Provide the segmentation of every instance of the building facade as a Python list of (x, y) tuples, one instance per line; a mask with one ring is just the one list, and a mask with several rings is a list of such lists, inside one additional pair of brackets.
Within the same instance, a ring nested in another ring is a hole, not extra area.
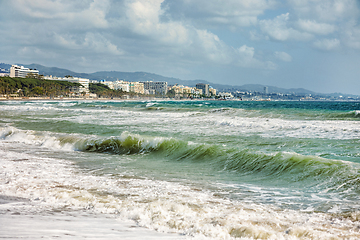
[(130, 83), (126, 81), (118, 80), (119, 81), (115, 81), (113, 84), (114, 90), (122, 90), (124, 92), (128, 92), (131, 90), (129, 89)]
[(10, 77), (16, 77), (25, 78), (29, 75), (27, 74), (39, 75), (39, 71), (34, 69), (25, 68), (24, 66), (12, 65), (10, 69)]
[(114, 89), (114, 85), (113, 81), (100, 80), (99, 83), (103, 84), (104, 85), (105, 85), (111, 89)]
[(121, 80), (113, 81), (100, 80), (99, 83), (103, 84), (107, 86), (111, 89), (116, 90), (121, 90), (125, 92), (131, 92), (143, 94), (145, 93), (144, 88), (144, 84), (141, 82), (130, 82)]
[(209, 92), (212, 96), (216, 96), (217, 94), (217, 93), (216, 89), (213, 88), (209, 88)]
[(267, 85), (265, 88), (264, 86), (264, 94), (268, 94), (269, 93)]
[(209, 84), (199, 83), (195, 85), (197, 86), (196, 87), (197, 89), (201, 89), (202, 90), (202, 94), (206, 96), (209, 96)]
[(166, 95), (167, 93), (168, 86), (167, 82), (157, 82), (147, 81), (145, 82), (139, 82), (144, 84), (144, 89), (146, 93), (151, 94)]
[(129, 85), (129, 91), (131, 92), (143, 94), (145, 93), (144, 88), (144, 84), (141, 82), (130, 82)]

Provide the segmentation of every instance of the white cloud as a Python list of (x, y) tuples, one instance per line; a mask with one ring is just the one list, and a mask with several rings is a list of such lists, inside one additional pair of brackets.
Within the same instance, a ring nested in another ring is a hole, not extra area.
[(160, 17), (163, 12), (161, 8), (161, 3), (165, 0), (155, 0), (151, 1), (141, 0), (135, 1), (128, 1), (126, 5), (126, 19), (124, 23), (124, 27), (129, 28), (129, 30), (141, 35), (160, 41), (167, 44), (173, 44), (177, 45), (181, 44), (185, 44), (185, 45), (189, 43), (188, 34), (188, 30), (185, 26), (178, 22), (173, 21), (164, 23), (160, 21)]
[(220, 40), (217, 35), (214, 34), (205, 30), (196, 30), (196, 35), (192, 42), (192, 46), (188, 49), (194, 53), (198, 52), (198, 54), (204, 55), (208, 60), (219, 63), (228, 63), (231, 61), (228, 50), (229, 50), (225, 44), (221, 41)]
[(287, 62), (291, 62), (292, 60), (292, 58), (288, 53), (284, 52), (275, 52), (274, 54), (276, 58), (282, 61)]
[(72, 29), (76, 28), (81, 29), (106, 28), (110, 25), (106, 19), (106, 15), (109, 10), (110, 6), (109, 0), (85, 0), (81, 2), (64, 1), (60, 0), (56, 1), (46, 0), (12, 0), (11, 5), (18, 13), (21, 18), (26, 18), (31, 21), (35, 21), (37, 24), (40, 21), (47, 21), (52, 23), (54, 27), (68, 27)]
[(122, 55), (123, 51), (118, 49), (118, 47), (110, 42), (110, 41), (100, 34), (98, 33), (87, 33), (84, 39), (82, 46), (90, 50), (100, 53), (102, 53), (114, 55)]
[(89, 25), (92, 28), (108, 28), (109, 24), (106, 18), (106, 15), (110, 7), (110, 5), (109, 1), (105, 0), (94, 0), (94, 1), (90, 3), (89, 7), (84, 9), (84, 10), (79, 13), (73, 13), (71, 16), (70, 21), (73, 22), (78, 22), (81, 27), (85, 27), (86, 29)]
[(28, 46), (30, 47), (27, 46), (23, 47), (22, 47), (17, 50), (17, 54), (29, 57), (30, 58), (32, 57), (30, 56), (43, 57), (49, 57), (49, 52), (45, 51), (44, 49), (40, 49), (36, 47)]
[(318, 40), (313, 43), (313, 46), (319, 49), (324, 50), (332, 50), (337, 49), (340, 45), (340, 41), (337, 39), (321, 39), (323, 40)]
[(242, 67), (253, 68), (258, 68), (272, 70), (276, 69), (276, 64), (270, 61), (262, 61), (256, 58), (255, 55), (255, 49), (254, 47), (250, 47), (246, 45), (244, 45), (237, 49), (236, 48), (236, 53), (235, 57), (237, 65)]
[(259, 41), (264, 39), (263, 34), (262, 36), (260, 32), (259, 34), (256, 30), (252, 30), (249, 32), (250, 38), (251, 40), (255, 41)]
[(358, 15), (358, 11), (357, 0), (288, 0), (288, 3), (301, 18), (310, 18), (319, 20), (322, 22), (336, 22), (344, 20), (342, 19), (347, 19), (356, 18)]
[(52, 39), (54, 44), (55, 44), (64, 48), (69, 49), (78, 49), (80, 48), (79, 43), (78, 45), (74, 39), (72, 39), (72, 35), (67, 34), (63, 34), (61, 35), (57, 33), (53, 33)]
[(278, 16), (273, 20), (261, 20), (259, 24), (262, 31), (268, 35), (272, 38), (276, 40), (284, 41), (288, 39), (290, 35), (290, 32), (286, 25), (287, 22), (289, 18), (289, 13), (285, 14), (283, 14), (279, 16)]
[[(195, 64), (203, 65), (210, 64), (227, 65), (248, 68), (275, 69), (276, 65), (270, 61), (254, 46), (250, 47), (240, 42), (235, 46), (230, 45), (216, 34), (209, 24), (230, 27), (257, 26), (258, 16), (263, 15), (265, 11), (275, 6), (274, 0), (233, 0), (225, 1), (215, 0), (207, 1), (203, 0), (195, 1), (184, 0), (175, 2), (167, 0), (124, 0), (118, 1), (106, 0), (102, 1), (98, 0), (69, 1), (64, 0), (14, 0), (5, 4), (11, 9), (16, 9), (20, 15), (16, 18), (9, 13), (6, 17), (10, 17), (13, 31), (10, 35), (15, 44), (23, 46), (22, 53), (43, 56), (46, 51), (52, 56), (72, 55), (72, 62), (78, 64), (82, 61), (86, 65), (96, 61), (90, 59), (108, 59), (112, 61), (128, 59), (135, 62), (139, 59), (144, 62), (149, 61), (153, 62), (162, 61), (168, 63), (170, 58), (175, 63)], [(272, 20), (262, 20), (260, 25), (264, 33), (271, 38), (283, 41), (290, 39), (301, 38), (301, 33), (288, 26), (289, 22), (289, 14), (283, 14)], [(171, 15), (176, 13), (173, 4), (181, 4), (185, 19)], [(264, 39), (264, 35), (259, 35), (259, 39)], [(197, 21), (204, 23), (201, 27)], [(282, 56), (283, 62), (287, 56)]]
[(312, 35), (308, 33), (298, 31), (293, 28), (288, 26), (289, 22), (289, 13), (285, 13), (287, 14), (282, 14), (276, 17), (272, 20), (263, 20), (259, 21), (260, 28), (262, 31), (264, 33), (272, 39), (280, 41), (284, 41), (293, 39), (296, 40), (308, 40), (312, 38)]
[[(151, 1), (139, 0), (134, 1), (128, 1), (126, 15), (128, 21), (123, 23), (132, 31), (144, 37), (155, 44), (161, 44), (162, 47), (169, 47), (168, 51), (179, 53), (180, 51), (182, 57), (191, 61), (206, 61), (219, 64), (235, 64), (244, 67), (264, 67), (265, 65), (254, 57), (254, 48), (242, 48), (236, 50), (226, 44), (215, 34), (205, 29), (200, 29), (190, 24), (186, 24), (180, 21), (176, 21), (172, 20), (162, 21), (161, 17), (164, 12), (162, 8), (163, 0), (155, 0)], [(241, 2), (245, 5), (245, 0)]]
[(342, 42), (347, 46), (354, 49), (360, 49), (360, 28), (359, 26), (355, 26), (349, 25), (351, 26), (347, 26), (347, 28), (343, 30)]
[(258, 20), (257, 17), (263, 14), (268, 9), (274, 8), (275, 0), (229, 0), (225, 1), (217, 0), (200, 0), (194, 1), (186, 0), (172, 1), (169, 0), (164, 3), (169, 14), (173, 17), (179, 19), (184, 19), (182, 18), (190, 19), (196, 25), (211, 27), (217, 25), (231, 27), (239, 27), (250, 26), (256, 24)]
[(249, 47), (245, 45), (241, 46), (238, 50), (239, 53), (247, 59), (250, 59), (254, 57), (254, 52), (255, 52), (253, 47)]
[(333, 24), (319, 23), (314, 20), (307, 20), (299, 19), (298, 22), (298, 26), (303, 30), (310, 33), (322, 35), (326, 35), (332, 33), (336, 30), (336, 28)]

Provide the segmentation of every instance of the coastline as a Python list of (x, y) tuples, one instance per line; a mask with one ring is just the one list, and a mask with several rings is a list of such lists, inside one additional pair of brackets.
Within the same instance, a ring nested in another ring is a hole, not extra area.
[(323, 99), (319, 100), (315, 99), (301, 99), (295, 100), (283, 99), (277, 99), (273, 100), (269, 99), (215, 99), (200, 99), (196, 98), (188, 99), (166, 98), (147, 97), (131, 98), (61, 98), (39, 97), (10, 97), (8, 98), (0, 97), (0, 102), (5, 101), (228, 101), (259, 102), (359, 102), (360, 100), (348, 99)]
[(143, 100), (174, 100), (176, 99), (172, 99), (166, 98), (168, 99), (160, 98), (147, 97), (141, 98), (133, 98), (129, 99), (119, 98), (60, 98), (40, 97), (15, 97), (17, 98), (12, 97), (10, 98), (0, 98), (0, 101), (39, 101), (43, 100), (50, 101), (68, 101), (87, 100), (91, 101), (95, 100), (96, 101), (107, 100), (105, 101), (112, 100), (130, 101)]

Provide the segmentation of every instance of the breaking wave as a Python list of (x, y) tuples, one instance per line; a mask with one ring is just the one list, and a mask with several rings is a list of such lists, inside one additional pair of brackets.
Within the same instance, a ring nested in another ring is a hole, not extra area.
[(0, 132), (0, 138), (10, 141), (19, 141), (28, 144), (37, 144), (48, 148), (52, 147), (57, 149), (62, 148), (68, 150), (116, 154), (122, 155), (127, 154), (158, 154), (167, 159), (174, 161), (187, 161), (191, 163), (199, 163), (204, 167), (210, 167), (219, 172), (223, 171), (235, 173), (242, 176), (253, 176), (263, 182), (268, 182), (270, 178), (272, 184), (277, 183), (299, 185), (304, 185), (324, 191), (333, 191), (352, 195), (360, 192), (360, 171), (359, 164), (337, 160), (327, 159), (315, 156), (306, 156), (294, 153), (285, 152), (271, 153), (265, 153), (247, 149), (227, 148), (223, 146), (193, 143), (172, 138), (142, 136), (124, 131), (119, 137), (112, 137), (100, 138), (96, 136), (67, 135), (51, 136), (46, 133), (23, 131), (11, 127), (7, 127)]

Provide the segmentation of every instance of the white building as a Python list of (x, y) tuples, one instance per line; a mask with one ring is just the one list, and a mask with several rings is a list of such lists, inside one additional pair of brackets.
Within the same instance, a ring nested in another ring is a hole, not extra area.
[(131, 92), (143, 94), (145, 93), (144, 88), (144, 84), (141, 82), (130, 82), (129, 87), (129, 91)]
[(99, 83), (103, 84), (104, 85), (105, 85), (111, 89), (114, 89), (114, 85), (113, 81), (100, 80)]
[(218, 96), (221, 98), (226, 99), (233, 99), (234, 97), (231, 93), (227, 92), (219, 92)]
[(161, 95), (166, 95), (168, 87), (168, 86), (167, 82), (159, 82), (147, 81), (145, 82), (139, 82), (144, 84), (144, 91), (145, 91), (150, 94), (153, 93)]
[(43, 78), (47, 80), (65, 81), (76, 83), (78, 83), (82, 85), (82, 86), (77, 89), (74, 89), (74, 91), (79, 92), (84, 92), (88, 93), (89, 91), (89, 84), (90, 80), (85, 78), (71, 77), (59, 77), (47, 76)]
[(26, 78), (28, 74), (40, 75), (39, 74), (39, 72), (40, 71), (31, 69), (27, 68), (23, 67), (25, 66), (12, 65), (10, 69), (10, 77), (15, 77)]
[(125, 92), (129, 92), (130, 91), (129, 86), (130, 88), (130, 83), (126, 81), (118, 80), (114, 82), (113, 85), (115, 90), (121, 90)]
[(213, 88), (209, 88), (209, 91), (210, 95), (215, 96), (216, 96), (217, 90)]

